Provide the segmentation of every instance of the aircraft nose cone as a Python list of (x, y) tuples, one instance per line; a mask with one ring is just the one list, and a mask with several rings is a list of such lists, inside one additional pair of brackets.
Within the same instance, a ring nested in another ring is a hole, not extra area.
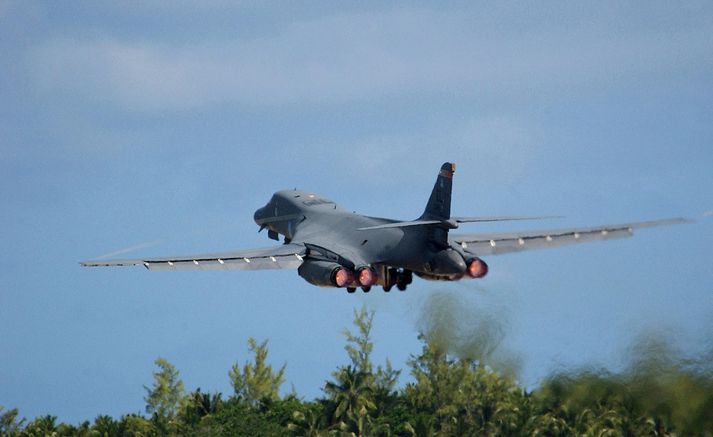
[(262, 222), (267, 216), (266, 210), (267, 206), (266, 206), (256, 210), (254, 214), (254, 220), (258, 225), (262, 225)]

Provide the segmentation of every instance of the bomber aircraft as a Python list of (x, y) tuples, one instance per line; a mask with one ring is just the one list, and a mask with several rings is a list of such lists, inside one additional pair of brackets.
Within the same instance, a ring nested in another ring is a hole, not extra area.
[(688, 222), (681, 218), (579, 228), (500, 233), (449, 234), (462, 223), (542, 219), (547, 217), (496, 216), (490, 217), (451, 217), (451, 197), (455, 164), (443, 163), (423, 214), (415, 220), (403, 221), (359, 215), (342, 208), (332, 201), (308, 191), (290, 190), (276, 192), (267, 204), (254, 212), (254, 219), (261, 231), (267, 229), (268, 238), (279, 241), (280, 234), (284, 237), (284, 244), (266, 248), (210, 254), (115, 260), (99, 260), (80, 262), (85, 266), (143, 266), (150, 270), (212, 270), (297, 269), (298, 275), (315, 286), (345, 288), (350, 294), (361, 288), (365, 293), (378, 284), (388, 293), (394, 285), (403, 292), (411, 282), (414, 275), (427, 280), (451, 281), (482, 278), (488, 273), (488, 265), (480, 257), (519, 251), (548, 248), (578, 243), (629, 237), (635, 229)]

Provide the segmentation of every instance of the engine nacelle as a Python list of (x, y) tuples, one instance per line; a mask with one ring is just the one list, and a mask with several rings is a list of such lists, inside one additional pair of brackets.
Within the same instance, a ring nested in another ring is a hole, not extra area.
[(488, 271), (488, 266), (482, 259), (478, 258), (473, 258), (467, 261), (467, 266), (466, 273), (469, 277), (478, 279), (483, 277), (487, 275)]
[(431, 281), (457, 281), (463, 278), (464, 274), (439, 275), (435, 275), (427, 273), (421, 272), (414, 272), (417, 276), (423, 279)]
[(354, 274), (348, 269), (337, 263), (329, 261), (306, 259), (298, 269), (298, 274), (308, 282), (316, 286), (333, 287), (345, 287), (354, 282)]
[(430, 274), (437, 276), (449, 276), (461, 274), (468, 268), (462, 255), (455, 250), (448, 248), (450, 249), (442, 250), (430, 259), (427, 267), (430, 268)]

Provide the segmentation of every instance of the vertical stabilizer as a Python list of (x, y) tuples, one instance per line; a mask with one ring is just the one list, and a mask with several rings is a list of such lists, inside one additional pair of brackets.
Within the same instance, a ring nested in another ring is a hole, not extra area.
[(452, 183), (453, 175), (455, 171), (455, 164), (447, 162), (442, 165), (427, 205), (421, 219), (440, 220), (446, 220), (450, 219), (451, 209), (451, 203)]

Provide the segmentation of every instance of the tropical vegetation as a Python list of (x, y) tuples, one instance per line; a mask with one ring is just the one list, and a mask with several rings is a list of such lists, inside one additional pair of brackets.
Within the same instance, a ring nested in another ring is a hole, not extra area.
[(323, 395), (316, 399), (305, 400), (294, 394), (281, 395), (285, 366), (275, 369), (268, 361), (268, 342), (249, 339), (247, 343), (253, 359), (242, 366), (235, 364), (228, 372), (233, 391), (229, 396), (196, 390), (187, 392), (174, 365), (158, 357), (152, 385), (145, 387), (146, 414), (128, 414), (118, 418), (102, 415), (79, 424), (58, 423), (56, 416), (47, 415), (30, 420), (22, 419), (17, 409), (0, 409), (0, 436), (284, 436), (610, 436), (713, 436), (713, 375), (710, 360), (676, 361), (659, 348), (655, 354), (641, 354), (638, 361), (619, 373), (588, 370), (553, 375), (531, 391), (522, 387), (511, 372), (494, 370), (483, 355), (490, 349), (473, 354), (455, 354), (441, 341), (439, 332), (424, 332), (421, 336), (422, 350), (409, 360), (410, 383), (397, 386), (400, 371), (387, 362), (380, 366), (372, 362), (373, 340), (371, 336), (374, 313), (362, 308), (354, 313), (355, 331), (345, 331), (348, 364), (337, 368), (322, 387)]

